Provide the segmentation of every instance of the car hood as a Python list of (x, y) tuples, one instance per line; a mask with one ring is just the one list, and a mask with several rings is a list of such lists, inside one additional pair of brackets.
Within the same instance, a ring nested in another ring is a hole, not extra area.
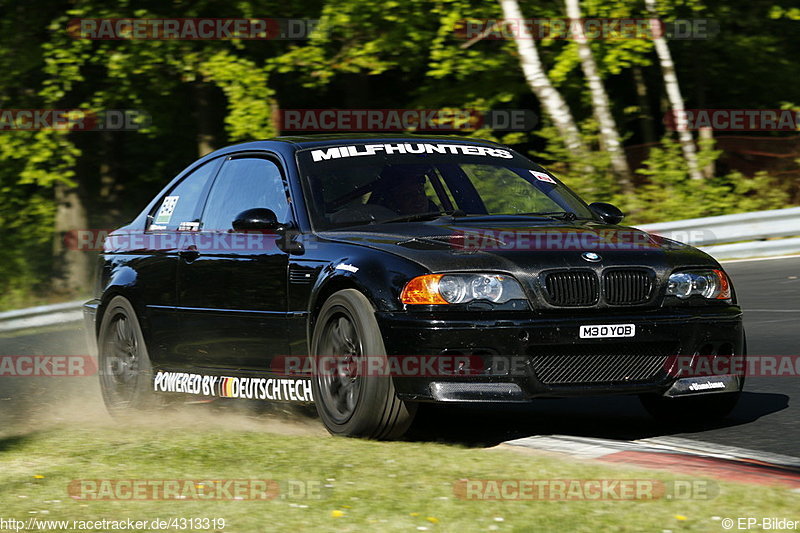
[(520, 279), (531, 278), (543, 270), (583, 268), (599, 271), (611, 267), (635, 266), (652, 268), (659, 275), (667, 276), (675, 267), (682, 266), (718, 268), (718, 264), (708, 255), (690, 246), (629, 227), (603, 224), (593, 221), (557, 222), (463, 222), (457, 219), (451, 222), (434, 221), (430, 222), (379, 224), (320, 233), (321, 237), (337, 242), (353, 244), (391, 253), (413, 260), (432, 272), (461, 271), (490, 271), (511, 273)]

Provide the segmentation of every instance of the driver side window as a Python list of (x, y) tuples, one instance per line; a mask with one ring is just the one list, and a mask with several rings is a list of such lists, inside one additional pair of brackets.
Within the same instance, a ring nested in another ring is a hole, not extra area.
[(286, 222), (289, 218), (290, 209), (284, 184), (279, 167), (268, 159), (253, 157), (244, 157), (225, 161), (210, 191), (202, 217), (202, 230), (207, 231), (233, 231), (232, 222), (240, 212), (253, 208), (267, 208), (275, 213), (279, 222)]

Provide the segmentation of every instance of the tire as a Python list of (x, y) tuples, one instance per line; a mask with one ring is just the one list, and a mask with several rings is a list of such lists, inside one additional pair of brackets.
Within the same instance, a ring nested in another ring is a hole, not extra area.
[(118, 416), (156, 407), (158, 403), (153, 387), (153, 370), (137, 316), (130, 302), (122, 296), (116, 296), (109, 302), (103, 315), (98, 337), (98, 366), (101, 390), (104, 402), (110, 414)]
[[(389, 440), (397, 439), (403, 436), (412, 423), (417, 405), (399, 400), (391, 377), (358, 374), (354, 377), (331, 371), (319, 372), (320, 365), (316, 365), (312, 380), (312, 388), (317, 411), (328, 431), (334, 435)], [(361, 356), (386, 357), (386, 351), (372, 305), (362, 293), (353, 289), (346, 289), (335, 293), (323, 304), (317, 319), (312, 340), (312, 353), (316, 362), (322, 356), (342, 356), (352, 362)]]
[(742, 392), (729, 392), (690, 397), (669, 398), (655, 395), (641, 395), (640, 400), (646, 411), (658, 421), (675, 425), (693, 425), (714, 422), (724, 418), (733, 410), (740, 398)]

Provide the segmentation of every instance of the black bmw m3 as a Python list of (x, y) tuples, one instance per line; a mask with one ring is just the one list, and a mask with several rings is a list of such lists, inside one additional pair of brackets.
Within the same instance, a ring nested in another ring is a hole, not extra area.
[(225, 147), (194, 162), (170, 182), (131, 223), (109, 235), (100, 258), (97, 295), (84, 308), (87, 331), (97, 353), (104, 401), (111, 413), (154, 407), (166, 400), (235, 398), (314, 404), (324, 424), (333, 434), (386, 439), (401, 437), (410, 426), (420, 402), (530, 402), (543, 397), (637, 394), (652, 415), (668, 420), (725, 417), (737, 400), (745, 379), (730, 361), (743, 359), (746, 350), (740, 310), (730, 278), (713, 258), (691, 246), (620, 225), (624, 215), (610, 203), (586, 203), (550, 173), (507, 147), (486, 141), (447, 137), (334, 135), (280, 138)]

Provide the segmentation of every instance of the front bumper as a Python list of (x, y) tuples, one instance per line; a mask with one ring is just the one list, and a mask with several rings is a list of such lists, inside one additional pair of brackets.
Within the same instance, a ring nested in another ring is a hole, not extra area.
[[(744, 356), (744, 335), (740, 307), (732, 305), (703, 308), (671, 308), (597, 313), (577, 310), (544, 315), (531, 312), (510, 312), (458, 313), (443, 311), (377, 313), (388, 355), (399, 360), (411, 356), (464, 356), (473, 370), (466, 375), (392, 375), (399, 398), (411, 401), (502, 402), (526, 402), (538, 397), (560, 397), (614, 394), (654, 393), (672, 395), (719, 393), (740, 389), (744, 381), (738, 375), (720, 378), (725, 387), (689, 387), (680, 369), (697, 357)], [(581, 339), (579, 335), (580, 325), (636, 324), (636, 335), (632, 338)]]

